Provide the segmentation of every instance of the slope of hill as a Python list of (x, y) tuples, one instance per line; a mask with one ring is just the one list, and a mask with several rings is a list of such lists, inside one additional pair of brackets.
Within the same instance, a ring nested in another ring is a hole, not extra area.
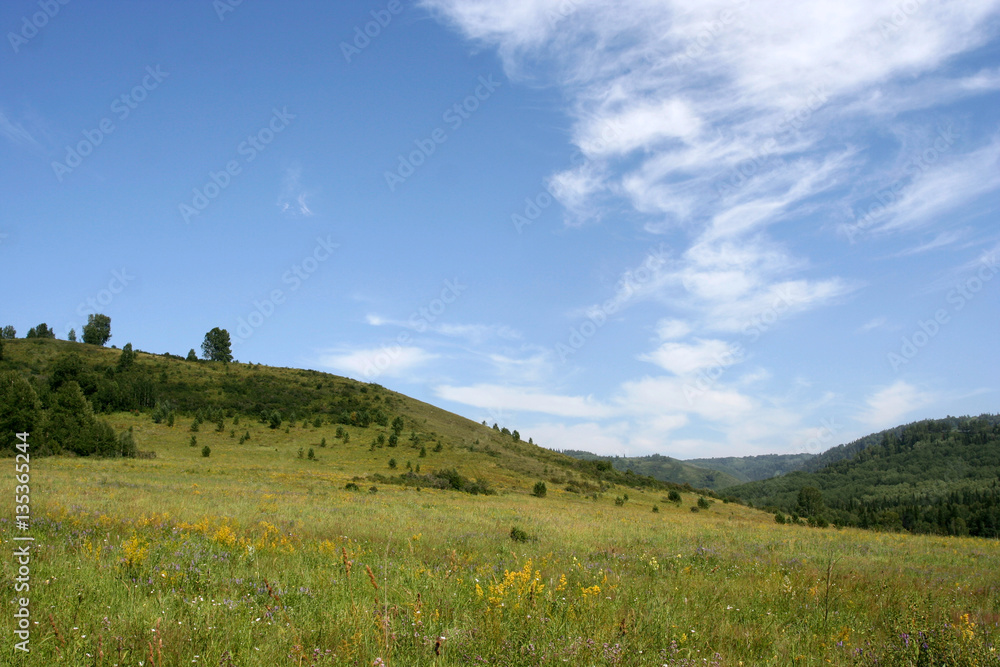
[(718, 491), (745, 481), (727, 472), (707, 467), (698, 466), (688, 462), (657, 454), (639, 457), (609, 457), (578, 450), (563, 450), (562, 453), (578, 459), (590, 461), (603, 461), (611, 464), (615, 470), (631, 471), (637, 474), (649, 476), (665, 482)]
[(813, 472), (796, 471), (785, 476), (732, 487), (726, 491), (758, 506), (766, 506), (836, 524), (927, 533), (1000, 537), (1000, 415), (983, 415), (979, 417), (955, 417), (917, 422), (872, 435), (823, 455), (830, 463)]
[(799, 454), (774, 454), (740, 457), (726, 457), (687, 459), (684, 463), (702, 468), (725, 472), (741, 482), (758, 481), (778, 476), (801, 469), (814, 459), (815, 455), (807, 453)]
[[(75, 449), (61, 439), (72, 437), (73, 420), (65, 429), (55, 429), (53, 415), (64, 407), (66, 388), (77, 384), (101, 424), (101, 415), (124, 411), (149, 414), (155, 422), (184, 421), (183, 429), (215, 430), (239, 436), (248, 423), (267, 424), (270, 430), (313, 430), (336, 425), (352, 444), (381, 454), (370, 469), (353, 473), (373, 475), (384, 482), (416, 486), (448, 483), (459, 489), (463, 484), (458, 477), (428, 479), (432, 465), (465, 478), (508, 489), (532, 490), (536, 482), (552, 484), (583, 494), (600, 494), (615, 487), (665, 489), (671, 487), (650, 477), (622, 471), (594, 462), (582, 461), (519, 439), (508, 430), (493, 429), (382, 387), (316, 371), (268, 367), (254, 364), (189, 361), (175, 355), (159, 355), (136, 351), (130, 357), (124, 351), (53, 339), (18, 339), (5, 341), (5, 354), (0, 369), (26, 379), (38, 401), (35, 452), (101, 453), (100, 447)], [(405, 458), (424, 465), (421, 475), (401, 467)], [(389, 458), (398, 458), (399, 471), (385, 466)], [(2, 447), (10, 451), (14, 442), (6, 441)]]
[[(852, 442), (833, 447), (812, 458), (802, 466), (801, 470), (808, 472), (814, 472), (839, 461), (853, 458), (866, 448), (881, 444), (884, 438), (888, 436), (900, 438), (905, 430), (919, 423), (915, 422), (909, 424), (901, 425), (862, 437)], [(962, 424), (967, 418), (949, 416), (935, 421), (940, 423), (942, 428), (949, 428), (954, 430), (963, 428)], [(991, 424), (996, 424), (1000, 419), (997, 415), (981, 415), (980, 418)]]

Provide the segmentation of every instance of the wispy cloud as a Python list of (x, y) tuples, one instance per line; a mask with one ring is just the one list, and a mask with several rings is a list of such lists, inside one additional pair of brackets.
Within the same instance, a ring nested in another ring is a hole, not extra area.
[(856, 419), (873, 430), (891, 427), (902, 423), (907, 415), (928, 404), (934, 400), (934, 394), (921, 390), (907, 382), (900, 380), (893, 384), (883, 388), (870, 395), (866, 400), (866, 408), (857, 415)]
[(296, 163), (286, 168), (282, 179), (281, 188), (277, 203), (280, 211), (287, 214), (309, 217), (314, 214), (308, 203), (308, 199), (313, 193), (305, 189), (301, 184), (302, 170), (301, 166)]
[(898, 200), (891, 204), (871, 231), (883, 233), (896, 232), (923, 226), (941, 221), (943, 214), (973, 201), (983, 194), (1000, 188), (1000, 136), (985, 146), (949, 161), (942, 157), (943, 164), (928, 166), (902, 193)]
[[(670, 374), (622, 381), (614, 394), (598, 404), (522, 386), (537, 402), (499, 391), (486, 393), (506, 407), (587, 419), (585, 405), (605, 416), (590, 416), (588, 431), (607, 446), (662, 447), (677, 425), (698, 421), (720, 432), (728, 446), (753, 450), (774, 439), (812, 438), (819, 427), (802, 423), (801, 407), (764, 395), (761, 385), (771, 378), (768, 367), (721, 379), (691, 393), (691, 376), (732, 363), (733, 339), (755, 321), (793, 317), (854, 298), (864, 282), (825, 270), (827, 258), (787, 231), (800, 228), (843, 244), (833, 233), (846, 212), (884, 186), (899, 181), (894, 202), (868, 229), (881, 237), (920, 230), (956, 213), (964, 203), (1000, 189), (1000, 139), (983, 144), (962, 136), (919, 175), (902, 176), (920, 138), (938, 132), (938, 105), (979, 98), (1000, 89), (1000, 70), (992, 66), (972, 72), (954, 66), (958, 56), (979, 48), (996, 35), (1000, 0), (917, 4), (898, 22), (899, 0), (820, 0), (808, 3), (732, 1), (566, 0), (423, 0), (423, 4), (470, 39), (498, 51), (510, 79), (553, 86), (568, 100), (570, 141), (584, 158), (556, 169), (547, 182), (567, 213), (566, 222), (637, 220), (642, 233), (669, 238), (673, 246), (641, 281), (625, 279), (633, 269), (624, 264), (612, 300), (593, 302), (581, 311), (595, 321), (636, 302), (661, 309), (656, 342), (640, 357)], [(873, 394), (859, 420), (878, 425), (925, 404), (929, 394), (899, 383)], [(963, 232), (949, 229), (899, 255), (919, 254), (957, 244)], [(601, 421), (627, 419), (630, 427), (602, 433)], [(701, 438), (671, 439), (670, 447), (704, 446)], [(886, 326), (877, 318), (860, 327), (863, 332)], [(468, 401), (471, 395), (452, 390), (451, 400)], [(553, 428), (555, 438), (574, 435)]]
[(532, 427), (531, 435), (535, 441), (553, 449), (580, 449), (602, 455), (633, 455), (634, 451), (628, 444), (628, 423), (620, 422), (609, 425), (595, 422), (587, 422), (576, 424), (567, 424), (555, 422), (543, 422)]
[(435, 388), (436, 395), (443, 399), (481, 408), (542, 413), (555, 416), (593, 419), (614, 415), (614, 410), (590, 397), (570, 396), (542, 393), (530, 388), (485, 384), (468, 386), (458, 386), (442, 385)]
[(344, 349), (329, 351), (320, 355), (318, 361), (319, 365), (337, 370), (359, 379), (371, 381), (381, 377), (405, 377), (439, 356), (416, 346), (388, 346), (359, 349)]
[[(901, 113), (925, 106), (928, 86), (952, 99), (996, 89), (998, 72), (986, 68), (974, 76), (941, 77), (939, 67), (955, 55), (981, 45), (991, 35), (990, 18), (1000, 6), (996, 0), (946, 5), (921, 4), (900, 27), (890, 21), (899, 4), (893, 0), (831, 0), (793, 5), (781, 2), (652, 2), (637, 0), (611, 5), (593, 0), (575, 0), (572, 12), (559, 12), (563, 0), (506, 1), (466, 0), (427, 0), (423, 3), (473, 39), (498, 48), (510, 76), (543, 78), (568, 94), (573, 116), (572, 139), (587, 161), (553, 175), (551, 181), (566, 208), (600, 216), (599, 200), (614, 193), (648, 216), (647, 230), (664, 232), (678, 226), (698, 232), (675, 275), (695, 300), (708, 290), (729, 292), (709, 307), (707, 319), (731, 329), (739, 318), (723, 315), (747, 296), (766, 300), (778, 288), (776, 271), (765, 265), (776, 253), (765, 235), (771, 226), (800, 216), (812, 199), (876, 167), (877, 158), (852, 148), (845, 117), (855, 121), (861, 134), (881, 125), (883, 130)], [(934, 170), (900, 202), (882, 229), (898, 228), (937, 215), (964, 199), (999, 187), (993, 145), (948, 168)], [(802, 295), (802, 309), (821, 305), (851, 290), (847, 282), (833, 277), (784, 284)], [(726, 256), (700, 253), (705, 246), (747, 243), (753, 248), (739, 269), (727, 265)], [(894, 116), (886, 116), (877, 96), (886, 86), (893, 89)], [(802, 268), (807, 262), (784, 255), (784, 269)], [(677, 287), (668, 279), (649, 284), (649, 290)], [(837, 211), (836, 201), (828, 201), (818, 211)]]
[(40, 148), (40, 144), (30, 132), (20, 123), (14, 121), (0, 108), (0, 135), (13, 144), (21, 146), (30, 146), (36, 148)]
[(678, 376), (689, 375), (703, 369), (715, 366), (725, 366), (731, 364), (736, 354), (731, 345), (721, 340), (707, 340), (699, 339), (694, 343), (690, 344), (671, 341), (664, 343), (652, 353), (641, 355), (640, 359), (651, 362)]
[(858, 332), (863, 333), (885, 328), (887, 323), (887, 318), (883, 316), (879, 316), (870, 320), (860, 327), (858, 328)]
[(893, 254), (892, 257), (901, 257), (910, 256), (949, 246), (968, 236), (968, 230), (961, 229), (959, 230), (951, 230), (939, 233), (933, 239)]
[(429, 322), (424, 318), (415, 318), (409, 321), (389, 318), (373, 313), (368, 313), (365, 319), (370, 326), (387, 326), (403, 328), (422, 333), (432, 333), (451, 338), (461, 338), (473, 343), (481, 343), (491, 339), (498, 339), (508, 341), (517, 341), (523, 339), (523, 334), (516, 329), (507, 325), (489, 324), (467, 324), (440, 322)]

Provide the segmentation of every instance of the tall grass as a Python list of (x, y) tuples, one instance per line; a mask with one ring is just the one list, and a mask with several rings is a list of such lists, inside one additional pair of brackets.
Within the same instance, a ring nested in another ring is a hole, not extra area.
[[(270, 430), (263, 424), (240, 422), (252, 438), (242, 445), (226, 431), (198, 433), (211, 458), (188, 446), (187, 423), (153, 425), (147, 417), (115, 415), (116, 428), (133, 426), (139, 449), (158, 452), (154, 460), (39, 459), (31, 461), (35, 548), (31, 568), (31, 654), (12, 651), (13, 604), (0, 617), (5, 642), (0, 663), (15, 665), (527, 665), (1000, 665), (995, 647), (1000, 617), (1000, 545), (996, 542), (777, 525), (770, 515), (720, 501), (692, 514), (697, 497), (684, 493), (680, 505), (643, 490), (627, 489), (629, 501), (616, 507), (613, 490), (595, 500), (550, 485), (544, 498), (530, 495), (535, 478), (520, 478), (481, 453), (450, 447), (419, 460), (425, 468), (456, 467), (501, 491), (493, 496), (375, 484), (359, 478), (356, 491), (343, 488), (355, 477), (385, 469), (386, 451), (369, 447), (373, 431), (349, 428), (351, 443), (338, 439), (332, 426)], [(14, 560), (1, 558), (4, 600), (14, 600)], [(0, 535), (6, 553), (13, 551), (11, 519), (0, 517)], [(316, 446), (324, 436), (329, 444), (312, 460), (297, 457), (298, 448)], [(13, 460), (4, 475), (3, 497), (13, 497)], [(511, 540), (513, 526), (535, 539)], [(402, 447), (393, 455), (418, 460)]]

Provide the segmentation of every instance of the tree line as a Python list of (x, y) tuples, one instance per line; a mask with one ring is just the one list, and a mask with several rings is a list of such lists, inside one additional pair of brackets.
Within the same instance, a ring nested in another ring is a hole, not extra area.
[[(225, 329), (215, 327), (206, 333), (201, 346), (203, 359), (213, 361), (233, 362), (230, 333)], [(82, 342), (91, 345), (104, 346), (111, 338), (111, 319), (107, 314), (89, 314), (87, 323), (82, 328)], [(55, 332), (44, 322), (28, 329), (25, 339), (56, 339)], [(0, 328), (0, 360), (2, 360), (3, 341), (17, 338), (16, 329), (10, 324)], [(75, 329), (70, 329), (66, 339), (71, 342), (78, 342)], [(185, 358), (191, 362), (199, 359), (193, 347)]]

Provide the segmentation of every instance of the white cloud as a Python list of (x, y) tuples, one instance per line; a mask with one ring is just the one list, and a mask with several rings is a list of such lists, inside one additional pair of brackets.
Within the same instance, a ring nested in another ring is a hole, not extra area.
[[(643, 292), (676, 301), (679, 291), (712, 328), (734, 331), (782, 289), (798, 291), (797, 312), (829, 303), (853, 288), (837, 276), (789, 283), (787, 273), (809, 264), (779, 251), (763, 236), (773, 224), (793, 219), (809, 207), (821, 214), (836, 210), (833, 202), (817, 205), (814, 198), (873, 170), (877, 158), (851, 147), (850, 133), (883, 129), (909, 110), (926, 106), (928, 85), (951, 99), (996, 90), (997, 69), (947, 76), (938, 73), (954, 56), (982, 45), (993, 34), (1000, 0), (916, 4), (913, 12), (901, 12), (898, 0), (818, 0), (812, 3), (645, 0), (606, 3), (596, 0), (425, 0), (425, 4), (472, 39), (497, 48), (510, 76), (541, 79), (565, 93), (573, 119), (572, 140), (588, 160), (551, 177), (571, 218), (600, 217), (603, 200), (616, 194), (648, 217), (646, 229), (663, 232), (679, 226), (693, 232), (694, 243), (673, 271), (648, 284)], [(948, 210), (957, 203), (1000, 186), (994, 148), (978, 152), (961, 167), (936, 171), (906, 195), (884, 227), (914, 224)], [(698, 256), (705, 247), (723, 245), (748, 246), (744, 266), (727, 266), (725, 255)], [(889, 115), (878, 97), (890, 89), (895, 106)]]
[(0, 108), (0, 136), (2, 136), (15, 145), (28, 145), (34, 147), (40, 147), (39, 143), (29, 131), (20, 123), (15, 122)]
[(661, 340), (668, 340), (682, 338), (692, 331), (690, 324), (682, 320), (674, 319), (662, 319), (657, 325), (657, 334)]
[(563, 206), (567, 210), (568, 216), (566, 220), (567, 224), (577, 224), (585, 221), (597, 215), (595, 207), (591, 206), (591, 202), (595, 195), (605, 189), (606, 185), (604, 174), (593, 163), (586, 163), (573, 168), (556, 173), (549, 177), (547, 181), (548, 190)]
[(688, 414), (695, 414), (713, 422), (723, 423), (744, 419), (754, 413), (756, 402), (747, 396), (727, 387), (722, 383), (696, 379), (662, 376), (644, 378), (623, 383), (620, 393), (615, 402), (623, 413), (641, 417)]
[(498, 377), (503, 381), (518, 384), (542, 382), (546, 378), (550, 376), (552, 363), (551, 356), (547, 350), (539, 350), (527, 345), (524, 349), (515, 351), (510, 350), (505, 353), (489, 353), (485, 355), (491, 363)]
[(872, 232), (896, 232), (940, 221), (944, 213), (972, 201), (977, 197), (1000, 187), (1000, 138), (996, 138), (988, 145), (949, 161), (942, 151), (930, 148), (943, 163), (939, 166), (919, 162), (919, 166), (911, 166), (910, 171), (921, 170), (912, 183), (903, 190), (899, 199), (891, 203), (884, 215), (870, 218), (875, 223)]
[(405, 376), (415, 369), (438, 357), (418, 347), (384, 346), (374, 348), (332, 351), (322, 354), (319, 359), (319, 364), (367, 381), (372, 381), (380, 377), (398, 377)]
[(627, 154), (639, 148), (649, 149), (666, 140), (695, 136), (700, 131), (700, 123), (691, 106), (678, 98), (657, 101), (641, 101), (626, 108), (615, 115), (586, 122), (577, 130), (579, 147), (588, 157), (620, 155)]
[(967, 236), (967, 230), (950, 230), (938, 234), (931, 240), (896, 253), (891, 257), (904, 257), (919, 254), (951, 245), (961, 240)]
[[(769, 369), (713, 380), (731, 346), (724, 334), (761, 334), (783, 319), (843, 301), (860, 287), (861, 282), (822, 272), (829, 258), (817, 252), (819, 268), (805, 254), (816, 247), (802, 237), (782, 244), (793, 227), (828, 233), (871, 187), (883, 187), (879, 175), (892, 172), (889, 182), (899, 178), (913, 147), (910, 135), (929, 134), (926, 127), (912, 131), (905, 124), (935, 124), (942, 115), (926, 111), (962, 99), (981, 99), (1000, 88), (1000, 68), (969, 70), (960, 58), (997, 34), (1000, 0), (976, 0), (900, 5), (898, 0), (818, 0), (814, 2), (637, 0), (422, 0), (424, 4), (481, 46), (495, 47), (510, 78), (554, 87), (567, 101), (571, 141), (584, 157), (550, 175), (548, 184), (567, 211), (567, 221), (637, 219), (645, 232), (662, 235), (677, 247), (639, 282), (626, 267), (612, 297), (583, 311), (594, 320), (641, 301), (665, 307), (654, 349), (640, 356), (674, 375), (625, 381), (606, 405), (605, 419), (629, 418), (629, 428), (614, 433), (614, 442), (630, 447), (651, 447), (694, 421), (721, 434), (717, 448), (765, 451), (776, 444), (816, 439), (819, 427), (801, 425), (802, 413), (761, 393)], [(1000, 188), (1000, 138), (984, 147), (962, 138), (916, 178), (909, 177), (900, 197), (870, 228), (885, 235), (920, 228), (957, 211), (962, 203)], [(881, 423), (927, 397), (899, 383), (872, 396), (860, 419)], [(527, 391), (563, 414), (583, 418), (582, 399)], [(957, 243), (960, 235), (951, 230), (903, 254), (917, 254)], [(708, 440), (682, 435), (670, 448), (705, 447)], [(862, 330), (884, 327), (873, 319)]]
[(881, 316), (870, 320), (859, 328), (858, 331), (862, 333), (885, 328), (887, 323), (887, 317)]
[(519, 331), (511, 327), (504, 325), (466, 324), (456, 324), (442, 323), (435, 325), (431, 325), (429, 329), (445, 336), (465, 338), (473, 342), (481, 342), (491, 338), (497, 338), (509, 341), (519, 340), (524, 337)]
[(282, 181), (281, 188), (277, 203), (279, 209), (284, 213), (309, 217), (313, 215), (313, 211), (309, 207), (307, 199), (313, 194), (304, 189), (301, 183), (302, 169), (300, 165), (294, 164), (286, 168)]
[(593, 419), (607, 417), (615, 414), (613, 409), (590, 397), (560, 395), (540, 392), (528, 387), (513, 387), (500, 385), (480, 384), (471, 386), (458, 386), (442, 385), (435, 388), (436, 395), (443, 399), (476, 407), (500, 411), (521, 411), (534, 412), (564, 417)]
[(642, 360), (654, 363), (675, 375), (682, 376), (689, 375), (706, 368), (717, 367), (725, 367), (734, 363), (740, 355), (727, 343), (720, 340), (707, 340), (699, 339), (694, 343), (666, 342), (653, 352), (638, 357)]
[(877, 391), (866, 399), (867, 408), (856, 416), (857, 420), (863, 423), (874, 431), (898, 425), (904, 422), (904, 417), (914, 411), (931, 403), (935, 399), (933, 394), (921, 390), (903, 380), (899, 380), (893, 384)]
[(569, 449), (586, 451), (604, 456), (632, 454), (631, 449), (626, 445), (628, 425), (624, 423), (605, 425), (592, 422), (570, 425), (555, 423), (544, 423), (532, 426), (530, 431), (531, 437), (535, 443), (550, 449), (561, 450)]
[(838, 278), (819, 281), (798, 280), (775, 283), (743, 299), (714, 304), (708, 309), (707, 324), (714, 329), (731, 332), (765, 331), (778, 321), (797, 313), (829, 303), (852, 292), (857, 287)]
[(518, 330), (506, 325), (472, 324), (462, 324), (439, 322), (429, 323), (425, 320), (416, 320), (406, 321), (387, 318), (375, 313), (370, 313), (365, 316), (366, 323), (372, 326), (391, 326), (408, 329), (422, 333), (429, 332), (452, 338), (463, 338), (473, 343), (481, 343), (492, 338), (496, 338), (507, 341), (515, 341), (523, 339), (523, 334)]

